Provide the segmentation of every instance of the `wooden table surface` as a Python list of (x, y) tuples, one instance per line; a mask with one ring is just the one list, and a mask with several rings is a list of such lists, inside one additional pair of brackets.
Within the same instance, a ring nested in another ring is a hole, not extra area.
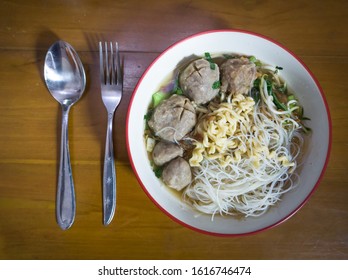
[[(348, 0), (326, 1), (319, 0), (269, 1), (256, 0), (238, 1), (178, 0), (76, 1), (0, 0), (0, 239), (0, 259), (348, 259), (348, 139), (348, 103), (347, 99), (348, 39)], [(126, 149), (125, 126), (127, 110), (132, 93), (143, 72), (159, 54), (176, 41), (201, 31), (226, 28), (252, 31), (272, 38), (296, 53), (309, 67), (321, 84), (331, 111), (333, 134), (330, 161), (319, 187), (306, 205), (288, 221), (274, 228), (254, 235), (229, 238), (205, 235), (186, 228), (176, 223), (159, 210), (144, 193), (131, 168)], [(76, 190), (77, 208), (75, 223), (70, 230), (63, 231), (57, 226), (55, 218), (55, 198), (60, 136), (60, 107), (47, 91), (42, 74), (45, 54), (49, 46), (58, 39), (65, 40), (74, 46), (85, 66), (88, 82), (83, 98), (71, 109), (69, 130), (71, 158)], [(118, 183), (118, 206), (115, 218), (109, 227), (102, 226), (101, 180), (106, 124), (106, 113), (100, 97), (98, 51), (98, 40), (118, 40), (124, 62), (124, 96), (116, 114), (114, 136)]]

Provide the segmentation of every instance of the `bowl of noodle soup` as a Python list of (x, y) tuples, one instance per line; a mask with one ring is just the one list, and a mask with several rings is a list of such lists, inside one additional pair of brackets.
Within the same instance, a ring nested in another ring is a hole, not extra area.
[[(318, 82), (308, 68), (297, 56), (275, 41), (255, 33), (238, 30), (214, 30), (193, 35), (172, 45), (156, 58), (140, 79), (133, 93), (128, 110), (126, 127), (127, 147), (131, 165), (141, 186), (150, 199), (165, 213), (175, 221), (189, 228), (203, 233), (221, 236), (236, 236), (254, 233), (271, 228), (285, 221), (297, 212), (308, 200), (318, 186), (323, 175), (328, 161), (331, 143), (331, 121), (326, 99)], [(156, 114), (171, 114), (168, 109), (157, 110), (173, 96), (183, 99), (194, 109), (195, 126), (178, 138), (178, 130), (174, 128), (173, 144), (185, 150), (180, 155), (191, 170), (188, 185), (177, 187), (168, 186), (164, 173), (168, 163), (164, 164), (164, 168), (153, 163), (152, 154), (153, 146), (162, 141), (161, 130), (155, 132), (150, 120)], [(197, 60), (209, 61), (210, 69), (221, 68), (219, 78), (225, 73), (229, 66), (222, 68), (225, 61), (229, 60), (230, 64), (237, 63), (254, 69), (253, 76), (241, 93), (237, 90), (232, 94), (226, 89), (224, 77), (216, 80), (212, 86), (217, 92), (211, 100), (199, 104), (187, 96), (184, 86), (180, 82), (179, 77), (190, 63)], [(155, 101), (154, 94), (162, 93), (159, 101)]]

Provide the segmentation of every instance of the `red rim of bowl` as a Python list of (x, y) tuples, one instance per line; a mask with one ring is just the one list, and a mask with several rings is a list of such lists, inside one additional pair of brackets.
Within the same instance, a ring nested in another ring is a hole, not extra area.
[[(320, 84), (311, 71), (299, 57), (284, 46), (276, 41), (263, 35), (250, 31), (238, 29), (219, 29), (217, 30), (210, 30), (197, 33), (187, 37), (173, 44), (163, 51), (147, 68), (139, 80), (133, 92), (128, 108), (126, 122), (126, 139), (128, 156), (134, 173), (143, 190), (153, 203), (163, 212), (169, 217), (176, 222), (192, 230), (209, 235), (223, 237), (234, 237), (250, 235), (262, 232), (277, 226), (291, 218), (295, 214), (305, 205), (318, 187), (321, 181), (327, 167), (331, 151), (332, 137), (332, 126), (330, 113), (328, 104)], [(271, 225), (257, 230), (248, 232), (235, 234), (211, 232), (194, 227), (178, 219), (166, 210), (153, 198), (144, 185), (135, 167), (130, 149), (128, 136), (129, 128), (129, 117), (134, 97), (143, 79), (152, 67), (166, 52), (185, 41), (189, 40), (195, 37), (213, 33), (219, 33), (219, 32), (242, 33), (262, 38), (275, 44), (293, 56), (307, 71), (315, 83), (319, 90), (326, 109), (327, 116), (329, 127), (328, 149), (324, 165), (316, 183), (305, 199), (300, 203), (298, 207), (282, 219)]]

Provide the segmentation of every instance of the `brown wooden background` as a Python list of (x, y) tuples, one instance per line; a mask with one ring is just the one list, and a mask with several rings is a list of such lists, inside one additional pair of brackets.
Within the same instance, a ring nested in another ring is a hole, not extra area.
[[(134, 0), (120, 1), (17, 0), (11, 1), (0, 0), (0, 259), (348, 259), (348, 170), (347, 166), (348, 148), (348, 85), (348, 2), (344, 0), (326, 1), (316, 0), (272, 1), (253, 0), (239, 1)], [(148, 65), (165, 49), (176, 41), (201, 31), (225, 28), (249, 30), (273, 38), (294, 52), (307, 64), (319, 81), (325, 93), (332, 114), (333, 134), (332, 151), (328, 168), (318, 189), (305, 207), (288, 221), (270, 230), (251, 236), (228, 238), (207, 236), (185, 228), (171, 220), (156, 207), (145, 194), (136, 179), (130, 166), (126, 150), (125, 135), (126, 112), (133, 89)], [(74, 226), (68, 231), (59, 230), (55, 220), (55, 196), (59, 150), (60, 108), (45, 87), (42, 76), (44, 58), (48, 47), (57, 39), (67, 40), (77, 50), (86, 68), (88, 83), (84, 96), (73, 108), (70, 115), (70, 147), (77, 199), (77, 212)], [(101, 189), (101, 175), (106, 123), (106, 113), (100, 97), (97, 43), (100, 39), (118, 41), (124, 58), (125, 76), (124, 96), (115, 118), (115, 138), (118, 184), (118, 209), (113, 223), (108, 227), (102, 226)]]

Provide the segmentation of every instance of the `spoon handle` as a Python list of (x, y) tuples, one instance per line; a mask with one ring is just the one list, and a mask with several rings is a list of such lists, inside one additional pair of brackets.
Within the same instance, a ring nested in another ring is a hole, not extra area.
[(61, 137), (60, 158), (60, 162), (57, 192), (57, 199), (56, 212), (57, 222), (60, 227), (64, 230), (70, 228), (74, 221), (76, 208), (75, 203), (75, 195), (74, 186), (71, 167), (70, 158), (68, 138), (68, 118), (70, 107), (66, 105), (62, 105), (62, 126)]
[(108, 118), (106, 138), (105, 151), (104, 163), (103, 176), (103, 221), (104, 225), (108, 225), (112, 220), (115, 212), (116, 204), (116, 175), (114, 159), (113, 139), (112, 134), (113, 136), (113, 113), (109, 113)]

